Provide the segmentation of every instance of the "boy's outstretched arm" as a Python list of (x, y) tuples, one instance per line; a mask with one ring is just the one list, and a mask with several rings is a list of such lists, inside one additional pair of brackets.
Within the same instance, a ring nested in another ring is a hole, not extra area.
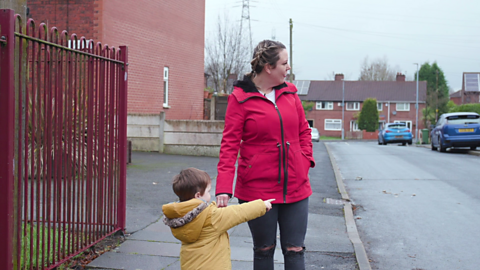
[(222, 232), (226, 231), (235, 226), (248, 221), (264, 215), (268, 207), (268, 211), (271, 207), (270, 202), (264, 201), (259, 199), (254, 201), (249, 202), (238, 205), (233, 205), (226, 207), (220, 208), (216, 208), (212, 213), (212, 223), (214, 227), (218, 230)]

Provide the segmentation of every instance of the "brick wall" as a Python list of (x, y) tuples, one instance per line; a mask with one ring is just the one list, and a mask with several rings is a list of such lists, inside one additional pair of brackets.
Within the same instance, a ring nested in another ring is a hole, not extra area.
[[(103, 9), (102, 13), (103, 25), (98, 26), (101, 39), (103, 43), (116, 45), (125, 44), (129, 47), (129, 97), (128, 109), (129, 113), (146, 114), (165, 112), (166, 119), (203, 119), (204, 60), (204, 42), (205, 0), (167, 0), (163, 1), (153, 0), (111, 0), (103, 2)], [(163, 67), (169, 67), (169, 97), (168, 104), (170, 108), (163, 109)]]
[(93, 34), (94, 0), (72, 0), (68, 1), (52, 0), (45, 3), (47, 1), (35, 0), (28, 0), (27, 5), (29, 9), (29, 17), (35, 20), (37, 27), (43, 22), (47, 24), (49, 31), (51, 27), (55, 27), (60, 31), (67, 30), (70, 38), (71, 34), (76, 33), (78, 37), (84, 36), (88, 39), (94, 38)]
[[(204, 38), (205, 0), (162, 0), (86, 0), (52, 1), (28, 0), (31, 16), (38, 23), (43, 22), (48, 23), (49, 27), (56, 26), (60, 31), (66, 30), (71, 34), (76, 33), (79, 37), (84, 36), (88, 39), (93, 39), (100, 42), (104, 45), (114, 46), (127, 45), (129, 49), (129, 69), (128, 110), (129, 114), (159, 114), (164, 111), (166, 119), (203, 119), (204, 59)], [(163, 67), (169, 67), (169, 108), (163, 108), (163, 96), (164, 92), (163, 75)]]

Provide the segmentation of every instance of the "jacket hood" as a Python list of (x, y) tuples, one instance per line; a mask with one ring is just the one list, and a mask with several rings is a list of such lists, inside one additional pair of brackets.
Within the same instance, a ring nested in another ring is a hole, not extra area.
[(190, 243), (195, 242), (199, 237), (207, 217), (207, 211), (203, 211), (208, 207), (207, 203), (199, 199), (193, 199), (188, 201), (168, 204), (161, 206), (164, 214), (163, 222), (170, 227), (174, 236), (175, 237), (183, 242)]
[[(239, 102), (242, 103), (251, 97), (255, 96), (260, 97), (266, 99), (257, 89), (255, 85), (249, 76), (244, 76), (243, 80), (239, 80), (234, 82), (234, 90), (232, 94), (236, 97)], [(284, 92), (294, 93), (297, 92), (296, 87), (290, 87), (290, 83), (285, 82), (272, 88), (277, 90), (275, 94), (276, 98)]]

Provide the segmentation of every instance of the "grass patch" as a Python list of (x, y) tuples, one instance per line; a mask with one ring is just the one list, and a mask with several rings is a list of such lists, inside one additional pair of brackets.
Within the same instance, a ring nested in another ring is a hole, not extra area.
[(341, 137), (334, 137), (324, 136), (320, 136), (320, 140), (341, 140)]
[[(63, 233), (57, 228), (50, 228), (43, 226), (39, 226), (28, 223), (22, 225), (22, 234), (26, 228), (26, 233), (22, 239), (20, 269), (29, 269), (38, 265), (41, 268), (45, 267), (55, 261), (58, 257), (53, 252), (54, 245), (56, 253), (60, 248), (61, 250), (60, 242), (63, 237)], [(46, 254), (48, 249), (48, 240), (50, 240), (50, 248), (48, 254)], [(30, 252), (31, 242), (33, 242), (33, 248)], [(42, 257), (44, 262), (42, 266)], [(37, 247), (37, 239), (39, 240)]]

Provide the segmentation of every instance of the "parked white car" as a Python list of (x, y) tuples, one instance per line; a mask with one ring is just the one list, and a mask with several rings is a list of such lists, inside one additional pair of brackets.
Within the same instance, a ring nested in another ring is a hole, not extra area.
[(320, 137), (320, 133), (319, 133), (318, 129), (314, 128), (311, 128), (311, 133), (312, 141), (319, 142)]

